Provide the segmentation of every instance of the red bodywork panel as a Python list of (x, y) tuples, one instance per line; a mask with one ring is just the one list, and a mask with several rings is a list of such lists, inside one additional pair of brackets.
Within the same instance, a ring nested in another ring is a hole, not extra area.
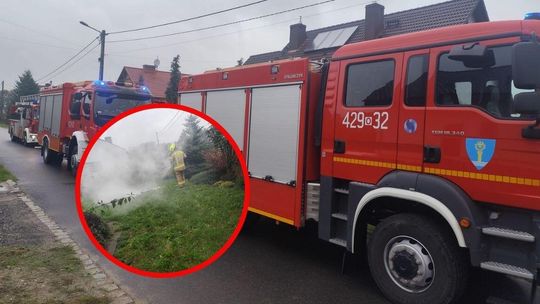
[[(453, 47), (474, 41), (489, 47), (510, 45), (520, 41), (521, 36), (540, 32), (540, 21), (508, 21), (462, 25), (380, 39), (344, 46), (335, 53), (331, 65), (325, 99), (321, 175), (375, 184), (385, 175), (397, 169), (436, 175), (451, 181), (462, 189), (475, 201), (526, 209), (540, 210), (540, 140), (522, 138), (520, 130), (532, 124), (531, 120), (498, 119), (480, 108), (469, 106), (450, 107), (436, 104), (438, 58)], [(387, 107), (345, 108), (344, 103), (345, 76), (348, 63), (392, 59), (396, 62), (392, 105)], [(429, 65), (426, 107), (411, 107), (404, 105), (406, 67), (408, 58), (420, 54), (429, 54)], [(373, 118), (373, 112), (385, 112), (389, 114), (387, 129), (373, 132), (373, 130), (344, 128), (342, 121), (348, 111), (360, 111)], [(496, 142), (493, 156), (485, 167), (477, 169), (467, 153), (466, 140), (491, 140)], [(437, 163), (424, 163), (423, 146), (440, 148), (441, 160)], [(349, 149), (343, 154), (334, 154), (334, 140), (345, 139)], [(418, 125), (413, 135), (404, 131), (404, 124), (409, 119), (413, 119)]]
[[(252, 177), (252, 211), (298, 226), (302, 224), (303, 214), (301, 185), (325, 176), (372, 184), (376, 184), (386, 175), (397, 170), (408, 171), (439, 176), (455, 184), (476, 201), (517, 208), (540, 210), (540, 141), (521, 137), (521, 130), (534, 122), (523, 119), (501, 119), (489, 114), (486, 110), (471, 105), (454, 107), (438, 105), (436, 101), (437, 90), (436, 86), (439, 57), (453, 47), (473, 42), (478, 42), (489, 47), (509, 45), (520, 41), (522, 35), (529, 35), (533, 32), (540, 33), (540, 20), (480, 23), (455, 26), (373, 40), (344, 46), (336, 51), (329, 66), (323, 109), (322, 145), (319, 149), (313, 143), (315, 127), (315, 112), (320, 86), (320, 73), (310, 73), (307, 59), (287, 60), (209, 72), (182, 78), (180, 82), (180, 93), (201, 92), (199, 108), (206, 111), (206, 92), (223, 89), (246, 88), (244, 153), (246, 157), (251, 94), (249, 89), (258, 86), (269, 86), (293, 81), (302, 83), (298, 172), (297, 187), (292, 187)], [(345, 105), (347, 71), (350, 65), (390, 60), (394, 63), (391, 105), (355, 107)], [(409, 58), (420, 55), (428, 56), (428, 65), (426, 102), (424, 106), (407, 106), (404, 101)], [(492, 159), (479, 170), (473, 162), (475, 155), (467, 151), (467, 142), (477, 139), (496, 142)], [(424, 158), (424, 147), (441, 149), (441, 159), (437, 162), (427, 162)], [(334, 153), (336, 141), (346, 144), (343, 153)], [(270, 74), (272, 66), (279, 66), (279, 74)], [(354, 118), (357, 124), (353, 127), (346, 125)]]
[[(244, 89), (246, 98), (244, 124), (244, 144), (241, 148), (246, 159), (249, 145), (249, 130), (252, 88), (280, 86), (291, 84), (301, 84), (300, 116), (295, 118), (299, 120), (298, 152), (296, 185), (293, 186), (257, 178), (251, 177), (251, 194), (250, 210), (298, 227), (303, 225), (302, 194), (305, 181), (315, 181), (319, 179), (319, 149), (314, 146), (314, 118), (320, 85), (320, 73), (311, 71), (309, 62), (305, 59), (297, 59), (295, 60), (287, 60), (209, 72), (202, 74), (183, 77), (180, 82), (180, 104), (182, 104), (182, 93), (201, 92), (202, 112), (206, 112), (206, 92), (224, 89)], [(271, 71), (272, 67), (279, 69), (273, 75)]]

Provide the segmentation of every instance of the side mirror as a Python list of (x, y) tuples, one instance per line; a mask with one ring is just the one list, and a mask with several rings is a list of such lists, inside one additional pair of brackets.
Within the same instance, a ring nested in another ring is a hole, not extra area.
[(81, 102), (79, 101), (73, 101), (70, 106), (70, 117), (73, 119), (80, 119), (80, 110)]
[(514, 112), (522, 114), (540, 114), (540, 94), (535, 92), (527, 92), (523, 93), (520, 93), (514, 96)]
[(537, 115), (536, 121), (534, 124), (526, 127), (522, 130), (522, 137), (532, 139), (540, 139), (540, 129), (537, 128), (540, 124), (540, 93), (534, 92), (527, 92), (523, 93), (520, 93), (514, 96), (514, 112), (522, 114), (528, 114), (532, 116)]
[(78, 92), (73, 95), (74, 100), (82, 100), (83, 96), (84, 95), (80, 92)]
[(521, 42), (514, 45), (512, 52), (512, 75), (515, 87), (521, 89), (533, 89), (540, 88), (540, 44), (536, 41), (536, 37), (534, 35), (532, 41), (528, 42)]
[(453, 47), (450, 52), (448, 58), (451, 60), (462, 62), (466, 67), (471, 68), (483, 68), (490, 67), (495, 65), (495, 58), (494, 54), (492, 50), (487, 50), (486, 46), (481, 45), (478, 43), (472, 43)]

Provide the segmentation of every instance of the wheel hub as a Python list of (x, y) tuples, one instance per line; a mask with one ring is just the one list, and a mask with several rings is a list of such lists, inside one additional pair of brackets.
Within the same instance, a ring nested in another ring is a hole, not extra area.
[(419, 242), (412, 237), (404, 236), (399, 236), (389, 241), (385, 248), (385, 266), (388, 274), (397, 285), (408, 292), (418, 293), (427, 290), (431, 285), (435, 274), (435, 270), (433, 260), (426, 248)]

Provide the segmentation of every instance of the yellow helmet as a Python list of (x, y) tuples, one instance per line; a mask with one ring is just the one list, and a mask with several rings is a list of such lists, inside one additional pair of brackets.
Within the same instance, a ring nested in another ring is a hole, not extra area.
[(176, 145), (173, 143), (172, 142), (169, 146), (169, 152), (174, 152), (176, 148)]

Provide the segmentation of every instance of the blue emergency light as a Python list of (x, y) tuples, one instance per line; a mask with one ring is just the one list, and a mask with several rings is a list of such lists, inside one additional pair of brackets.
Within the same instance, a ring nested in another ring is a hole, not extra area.
[(148, 88), (145, 86), (140, 86), (140, 89), (143, 91), (148, 92)]
[(540, 20), (540, 12), (533, 12), (525, 14), (524, 20)]
[(96, 80), (94, 82), (95, 85), (104, 86), (105, 86), (105, 82), (104, 81)]

